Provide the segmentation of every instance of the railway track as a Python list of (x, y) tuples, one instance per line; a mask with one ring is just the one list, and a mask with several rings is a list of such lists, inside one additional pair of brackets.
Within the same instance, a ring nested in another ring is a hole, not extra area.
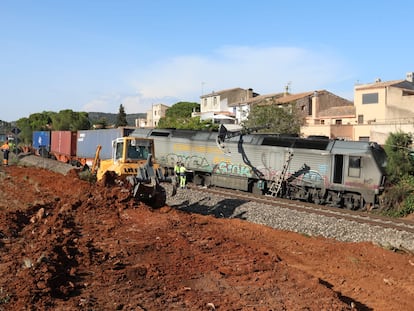
[(332, 207), (312, 204), (306, 202), (284, 199), (271, 196), (256, 195), (251, 193), (242, 192), (230, 189), (216, 188), (207, 188), (202, 191), (210, 194), (224, 197), (228, 199), (234, 199), (243, 200), (247, 202), (253, 202), (301, 212), (309, 213), (337, 219), (351, 221), (366, 225), (379, 227), (385, 229), (391, 229), (406, 232), (413, 235), (414, 239), (414, 222), (409, 220), (384, 217), (367, 212), (353, 211)]

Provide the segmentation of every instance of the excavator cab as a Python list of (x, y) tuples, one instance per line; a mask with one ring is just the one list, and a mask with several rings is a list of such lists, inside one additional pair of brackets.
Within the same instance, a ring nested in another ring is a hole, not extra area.
[[(129, 176), (136, 175), (139, 167), (143, 167), (146, 163), (149, 154), (154, 154), (154, 143), (152, 139), (129, 137), (120, 137), (112, 141), (112, 159), (101, 159), (99, 165), (97, 172), (97, 179), (101, 180), (104, 174), (108, 171), (113, 171), (119, 176)], [(98, 154), (97, 158), (99, 158)]]
[(122, 138), (118, 138), (113, 141), (113, 152), (114, 162), (135, 163), (135, 162), (146, 161), (149, 153), (153, 154), (154, 152), (153, 140), (149, 139), (129, 137), (124, 137)]
[[(112, 143), (112, 159), (99, 160), (99, 165), (96, 176), (98, 181), (102, 180), (104, 176), (107, 172), (111, 172), (120, 177), (125, 177), (133, 187), (133, 196), (139, 200), (144, 202), (155, 208), (163, 207), (166, 201), (166, 194), (165, 190), (159, 183), (164, 182), (173, 183), (173, 196), (176, 192), (175, 185), (171, 177), (166, 177), (157, 163), (153, 162), (154, 148), (154, 143), (153, 139), (133, 137), (122, 137), (115, 139)], [(96, 159), (99, 159), (98, 149)]]

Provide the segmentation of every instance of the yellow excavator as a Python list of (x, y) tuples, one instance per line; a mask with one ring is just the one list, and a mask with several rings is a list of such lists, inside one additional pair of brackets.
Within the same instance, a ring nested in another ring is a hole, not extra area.
[(132, 185), (132, 195), (137, 199), (149, 205), (154, 208), (159, 208), (165, 205), (166, 201), (166, 189), (159, 184), (162, 182), (172, 183), (173, 189), (172, 195), (176, 195), (176, 183), (174, 176), (165, 176), (159, 166), (153, 159), (154, 151), (154, 140), (147, 138), (125, 137), (121, 137), (112, 141), (112, 159), (100, 159), (99, 154), (102, 146), (97, 147), (94, 161), (91, 170), (96, 176), (98, 181), (111, 174), (120, 177), (125, 177), (128, 182)]

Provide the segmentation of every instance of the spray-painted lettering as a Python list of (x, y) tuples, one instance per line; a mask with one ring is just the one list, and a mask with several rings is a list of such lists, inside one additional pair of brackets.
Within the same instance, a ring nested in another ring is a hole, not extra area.
[(214, 167), (213, 172), (215, 174), (230, 175), (237, 176), (250, 177), (252, 176), (252, 172), (251, 168), (245, 165), (241, 164), (234, 164), (226, 162), (220, 162)]

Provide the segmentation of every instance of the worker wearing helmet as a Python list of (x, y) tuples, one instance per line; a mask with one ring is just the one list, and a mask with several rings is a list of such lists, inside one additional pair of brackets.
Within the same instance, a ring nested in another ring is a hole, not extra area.
[(186, 169), (183, 162), (182, 164), (181, 162), (180, 171), (180, 188), (183, 189), (186, 187)]
[(3, 153), (3, 165), (7, 166), (8, 164), (8, 160), (10, 149), (9, 144), (7, 139), (6, 141), (0, 148)]

